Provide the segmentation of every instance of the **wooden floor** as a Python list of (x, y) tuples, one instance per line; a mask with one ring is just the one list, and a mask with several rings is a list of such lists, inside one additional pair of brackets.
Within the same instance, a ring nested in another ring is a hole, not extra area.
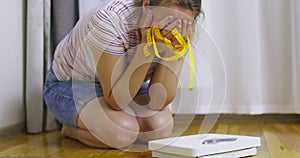
[[(24, 135), (4, 142), (0, 142), (0, 157), (51, 157), (55, 158), (59, 157), (66, 158), (90, 158), (94, 157), (111, 158), (151, 158), (151, 152), (127, 152), (116, 150), (102, 150), (90, 148), (75, 141), (62, 137), (59, 132), (50, 132), (38, 135)], [(212, 133), (245, 135), (261, 137), (262, 145), (258, 150), (257, 158), (300, 158), (300, 122), (283, 122), (281, 123), (277, 122), (261, 122), (227, 123), (217, 123), (210, 132)], [(200, 123), (192, 123), (184, 133), (184, 135), (197, 134), (199, 131)], [(176, 124), (175, 132), (183, 128), (183, 124)]]

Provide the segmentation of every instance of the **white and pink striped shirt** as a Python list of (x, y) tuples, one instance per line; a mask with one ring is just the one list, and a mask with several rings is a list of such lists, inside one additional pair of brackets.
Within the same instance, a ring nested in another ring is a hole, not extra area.
[[(74, 79), (79, 80), (95, 81), (98, 82), (98, 76), (97, 76), (94, 56), (91, 50), (91, 45), (103, 52), (116, 55), (125, 55), (128, 63), (131, 61), (134, 55), (135, 51), (128, 51), (129, 49), (133, 49), (140, 41), (138, 34), (136, 21), (137, 15), (134, 14), (134, 0), (107, 0), (104, 5), (82, 18), (79, 21), (73, 29), (59, 44), (56, 49), (53, 62), (53, 70), (55, 74), (60, 81), (65, 81)], [(147, 79), (151, 76), (160, 60), (156, 58), (147, 74)]]

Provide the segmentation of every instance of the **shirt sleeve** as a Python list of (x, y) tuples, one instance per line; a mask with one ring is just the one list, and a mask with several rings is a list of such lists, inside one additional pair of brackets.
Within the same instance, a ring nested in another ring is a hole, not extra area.
[(121, 25), (121, 20), (117, 23), (113, 22), (120, 20), (120, 19), (116, 13), (110, 11), (102, 10), (98, 10), (97, 12), (93, 14), (89, 20), (88, 25), (88, 29), (87, 42), (101, 51), (104, 52), (111, 54), (117, 55), (121, 55), (125, 54), (125, 50), (124, 43), (122, 40), (122, 33), (120, 33), (121, 26), (115, 26), (117, 25)]

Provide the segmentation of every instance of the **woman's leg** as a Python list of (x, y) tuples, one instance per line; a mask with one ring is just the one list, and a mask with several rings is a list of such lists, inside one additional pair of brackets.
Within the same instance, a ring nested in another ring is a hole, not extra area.
[(152, 140), (168, 137), (172, 133), (174, 125), (174, 122), (172, 114), (168, 107), (161, 111), (155, 111), (151, 110), (146, 106), (142, 106), (148, 104), (148, 96), (149, 95), (145, 94), (144, 95), (140, 95), (135, 97), (134, 99), (135, 103), (133, 103), (130, 105), (136, 114), (138, 122), (140, 126), (140, 133), (138, 137), (139, 140), (146, 142)]
[(138, 121), (140, 125), (140, 133), (138, 137), (138, 139), (142, 141), (147, 142), (151, 140), (154, 140), (168, 137), (172, 133), (174, 125), (172, 114), (168, 108), (167, 108), (162, 111), (157, 112), (155, 115), (148, 117), (138, 117)]
[[(63, 131), (62, 133), (87, 145), (94, 147), (106, 148), (110, 147), (119, 149), (124, 148), (135, 142), (138, 136), (139, 130), (139, 125), (137, 119), (133, 116), (129, 114), (122, 111), (116, 111), (111, 109), (105, 101), (103, 97), (98, 97), (100, 98), (95, 99), (90, 102), (84, 107), (79, 115), (78, 123), (79, 129), (68, 127), (64, 127)], [(129, 108), (125, 110), (133, 114), (135, 113)]]

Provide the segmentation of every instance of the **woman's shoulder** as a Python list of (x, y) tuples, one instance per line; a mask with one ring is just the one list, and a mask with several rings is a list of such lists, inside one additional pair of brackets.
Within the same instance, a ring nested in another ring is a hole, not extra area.
[(89, 21), (88, 22), (103, 28), (102, 24), (103, 25), (109, 25), (120, 28), (119, 30), (128, 30), (127, 28), (123, 28), (129, 24), (134, 23), (135, 18), (134, 11), (134, 0), (106, 0), (100, 7), (96, 8), (91, 12), (84, 18)]

